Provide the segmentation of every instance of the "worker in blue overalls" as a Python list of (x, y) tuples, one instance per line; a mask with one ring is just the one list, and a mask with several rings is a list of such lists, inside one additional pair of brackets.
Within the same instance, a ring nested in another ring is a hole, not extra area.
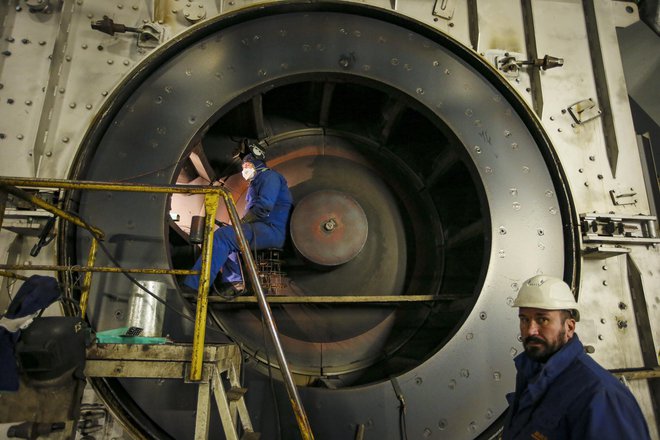
[(587, 354), (575, 331), (575, 325), (580, 316), (575, 298), (568, 285), (562, 280), (551, 276), (537, 275), (524, 282), (512, 307), (519, 307), (520, 334), (525, 351), (514, 359), (517, 372), (515, 392), (506, 396), (509, 403), (509, 409), (504, 422), (503, 440), (525, 439), (600, 440), (620, 440), (625, 439), (646, 440), (650, 439), (647, 425), (639, 406), (631, 392), (609, 372), (598, 364)]
[[(242, 175), (249, 183), (246, 198), (246, 209), (241, 221), (241, 227), (251, 249), (282, 248), (285, 241), (287, 225), (292, 206), (292, 197), (286, 180), (282, 175), (266, 166), (264, 150), (257, 145), (247, 143), (239, 157), (242, 157)], [(224, 296), (230, 296), (245, 293), (241, 272), (238, 252), (240, 249), (233, 226), (227, 225), (216, 230), (214, 234), (210, 277), (211, 283), (222, 270), (223, 287), (218, 293)], [(188, 275), (184, 281), (184, 285), (197, 290), (199, 283), (199, 275)], [(201, 258), (193, 266), (193, 270), (201, 270)]]

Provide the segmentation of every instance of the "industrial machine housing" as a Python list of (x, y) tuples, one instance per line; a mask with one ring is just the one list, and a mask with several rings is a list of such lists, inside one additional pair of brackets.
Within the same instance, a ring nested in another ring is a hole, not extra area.
[[(264, 142), (269, 166), (285, 175), (294, 198), (291, 230), (295, 237), (282, 248), (277, 295), (298, 298), (272, 306), (287, 359), (317, 438), (400, 438), (401, 428), (412, 438), (474, 439), (495, 436), (516, 376), (512, 359), (522, 350), (513, 300), (522, 281), (540, 272), (563, 277), (575, 291), (582, 314), (576, 331), (596, 361), (626, 378), (647, 419), (653, 438), (658, 438), (658, 354), (660, 350), (660, 260), (657, 231), (658, 182), (649, 133), (645, 135), (633, 115), (657, 118), (657, 35), (640, 18), (637, 3), (607, 0), (514, 2), (499, 0), (252, 1), (28, 0), (0, 4), (0, 176), (153, 184), (207, 185), (220, 180), (242, 208), (246, 190), (231, 154), (240, 138)], [(118, 259), (122, 267), (190, 268), (195, 247), (187, 240), (191, 218), (204, 213), (202, 196), (71, 191), (50, 193), (59, 204), (104, 231), (110, 256), (100, 253), (96, 264), (106, 266)], [(298, 431), (276, 371), (273, 347), (264, 337), (261, 317), (253, 302), (215, 302), (209, 306), (217, 322), (205, 337), (208, 343), (236, 342), (243, 349), (247, 408), (263, 438), (292, 437)], [(194, 429), (195, 393), (177, 381), (107, 379), (97, 388), (136, 433), (159, 438), (187, 438)], [(42, 210), (16, 210), (6, 212), (0, 238), (3, 263), (85, 265), (92, 237), (81, 229), (58, 221), (56, 242), (29, 256), (48, 217)], [(97, 331), (121, 327), (129, 320), (131, 281), (119, 273), (94, 274), (88, 306), (89, 321)], [(143, 280), (164, 285), (162, 297), (185, 314), (195, 299), (182, 294), (175, 275), (143, 275)], [(162, 333), (179, 342), (192, 341), (193, 326), (175, 313), (165, 312)], [(329, 228), (320, 236), (308, 221), (319, 211), (350, 226), (344, 236)], [(0, 278), (2, 293), (16, 289), (9, 278)], [(220, 208), (216, 218), (226, 221), (229, 215)]]

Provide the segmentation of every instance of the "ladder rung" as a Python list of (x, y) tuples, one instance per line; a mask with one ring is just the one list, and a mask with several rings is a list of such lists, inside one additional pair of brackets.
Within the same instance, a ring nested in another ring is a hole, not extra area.
[(237, 401), (243, 397), (246, 393), (247, 392), (247, 388), (232, 387), (231, 389), (226, 392), (227, 397), (228, 401)]

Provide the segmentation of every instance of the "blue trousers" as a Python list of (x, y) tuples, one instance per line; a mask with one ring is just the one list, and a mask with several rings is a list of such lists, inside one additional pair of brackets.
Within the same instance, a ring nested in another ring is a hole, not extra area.
[[(232, 226), (224, 226), (214, 231), (212, 258), (211, 263), (210, 282), (212, 283), (222, 270), (222, 280), (226, 282), (242, 282), (239, 257), (239, 247), (237, 238)], [(254, 250), (283, 247), (287, 228), (261, 222), (254, 222), (240, 225), (252, 251)], [(183, 284), (194, 289), (198, 289), (199, 283), (199, 275), (188, 275), (184, 280)], [(201, 270), (201, 256), (195, 264), (192, 269)]]

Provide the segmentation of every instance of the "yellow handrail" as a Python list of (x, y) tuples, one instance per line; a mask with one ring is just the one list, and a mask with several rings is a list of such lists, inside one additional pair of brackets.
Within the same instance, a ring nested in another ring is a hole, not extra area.
[[(104, 239), (103, 231), (87, 223), (82, 219), (50, 204), (35, 195), (30, 194), (17, 187), (45, 188), (79, 190), (138, 192), (181, 194), (203, 194), (206, 211), (204, 240), (202, 246), (202, 264), (199, 272), (200, 278), (196, 308), (190, 378), (191, 381), (200, 381), (202, 377), (202, 366), (210, 280), (210, 265), (212, 256), (214, 216), (221, 196), (224, 200), (247, 267), (247, 273), (255, 289), (255, 294), (266, 324), (274, 344), (279, 365), (302, 437), (306, 440), (312, 440), (313, 436), (307, 416), (302, 405), (284, 354), (270, 307), (266, 299), (248, 243), (243, 233), (235, 204), (230, 193), (221, 186), (171, 185), (157, 185), (85, 181), (76, 181), (57, 179), (32, 179), (9, 177), (0, 177), (0, 193), (8, 192), (89, 231), (93, 237), (88, 259), (89, 268), (83, 280), (80, 306), (84, 317), (95, 260), (98, 242)], [(182, 273), (175, 270), (165, 270), (161, 273)], [(27, 266), (24, 268), (34, 270), (35, 266)], [(148, 271), (154, 269), (139, 269), (137, 271)]]
[[(18, 187), (43, 188), (77, 190), (110, 191), (162, 193), (204, 194), (208, 214), (216, 212), (219, 199), (222, 195), (226, 206), (235, 206), (230, 194), (222, 187), (183, 185), (153, 185), (143, 184), (64, 180), (58, 179), (36, 179), (0, 177), (0, 189), (35, 205), (61, 218), (89, 231), (93, 237), (89, 253), (88, 264), (91, 269), (87, 271), (83, 280), (80, 304), (82, 317), (85, 316), (94, 263), (96, 258), (98, 242), (104, 239), (104, 232), (75, 215), (65, 211)], [(193, 345), (193, 350), (190, 380), (195, 382), (201, 380), (207, 306), (212, 248), (212, 239), (214, 219), (213, 215), (207, 215), (205, 233), (202, 251), (203, 256), (198, 294)], [(34, 266), (26, 266), (22, 269), (34, 270)], [(140, 273), (146, 272), (150, 269), (136, 269)], [(236, 234), (243, 232), (235, 226)], [(173, 273), (173, 270), (166, 270), (161, 273)], [(53, 265), (52, 270), (58, 270)]]
[[(85, 319), (88, 298), (91, 287), (92, 271), (89, 271), (85, 273), (82, 285), (82, 289), (80, 303), (81, 315)], [(88, 263), (91, 268), (95, 265), (98, 242), (97, 237), (93, 237), (90, 247), (88, 259)]]

